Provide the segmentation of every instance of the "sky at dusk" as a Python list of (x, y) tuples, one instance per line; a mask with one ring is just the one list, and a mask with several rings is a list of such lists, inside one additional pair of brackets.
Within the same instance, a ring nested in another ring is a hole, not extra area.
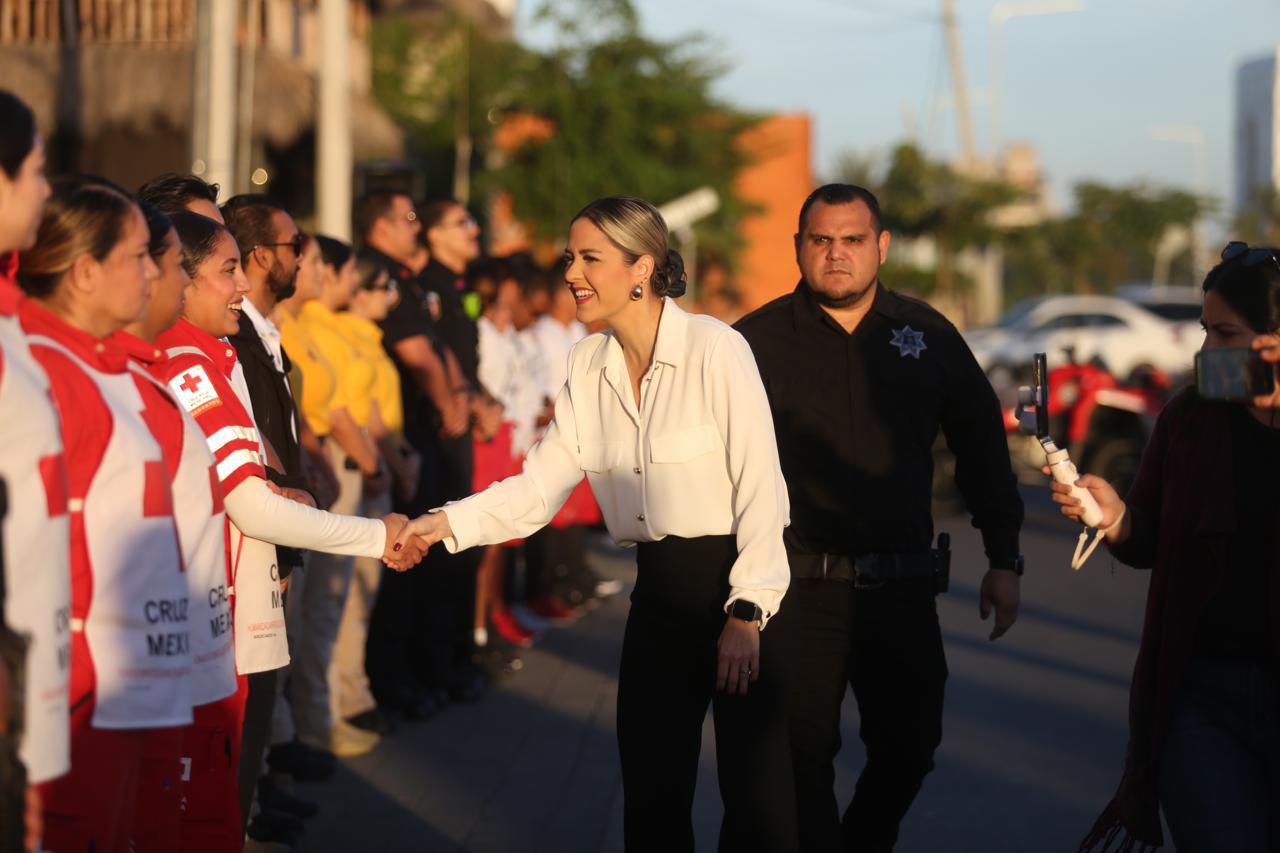
[[(1031, 142), (1037, 149), (1056, 204), (1069, 207), (1071, 185), (1086, 178), (1115, 183), (1146, 181), (1208, 191), (1227, 201), (1230, 195), (1235, 69), (1240, 61), (1273, 52), (1280, 43), (1280, 0), (1081, 0), (1085, 11), (1060, 15), (1011, 17), (996, 42), (1001, 63), (1000, 142)], [(756, 111), (807, 112), (814, 118), (816, 177), (828, 177), (842, 151), (883, 155), (896, 141), (912, 137), (934, 156), (950, 157), (960, 149), (938, 3), (927, 0), (635, 0), (645, 33), (665, 39), (699, 33), (732, 70), (718, 83), (717, 94), (731, 103)], [(989, 78), (992, 10), (996, 7), (1042, 7), (1046, 0), (998, 4), (985, 0), (956, 0), (976, 145), (980, 155), (991, 151)], [(1202, 167), (1194, 144), (1156, 140), (1152, 132), (1161, 127), (1203, 136)], [(543, 44), (547, 34), (528, 24), (534, 1), (521, 2), (519, 36)]]

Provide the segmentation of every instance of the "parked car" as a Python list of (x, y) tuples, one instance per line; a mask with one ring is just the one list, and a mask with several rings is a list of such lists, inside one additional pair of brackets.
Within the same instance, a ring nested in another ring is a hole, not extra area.
[(972, 330), (964, 335), (979, 363), (993, 380), (1021, 377), (1029, 367), (1034, 352), (1047, 352), (1051, 364), (1067, 361), (1098, 364), (1122, 379), (1152, 368), (1177, 376), (1189, 371), (1201, 338), (1188, 332), (1183, 322), (1171, 322), (1133, 300), (1108, 296), (1041, 296), (1016, 304), (992, 327)]
[(1203, 301), (1203, 293), (1199, 288), (1189, 287), (1157, 286), (1146, 284), (1123, 285), (1115, 295), (1140, 305), (1173, 325), (1180, 342), (1190, 361), (1203, 342), (1204, 333), (1200, 323)]

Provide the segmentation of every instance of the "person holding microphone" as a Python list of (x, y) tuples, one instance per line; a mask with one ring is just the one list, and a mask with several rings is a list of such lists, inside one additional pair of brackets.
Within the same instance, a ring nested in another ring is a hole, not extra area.
[(617, 713), (624, 796), (624, 832), (627, 851), (693, 851), (691, 814), (702, 722), (709, 702), (714, 708), (720, 788), (725, 808), (720, 850), (795, 851), (797, 846), (791, 774), (764, 773), (764, 768), (789, 767), (784, 711), (775, 684), (766, 625), (781, 605), (790, 577), (781, 535), (790, 511), (767, 400), (751, 351), (742, 336), (716, 319), (684, 313), (673, 301), (686, 289), (682, 260), (667, 244), (668, 228), (655, 207), (635, 197), (606, 197), (589, 204), (571, 221), (564, 282), (574, 293), (580, 321), (609, 326), (573, 347), (566, 381), (555, 402), (555, 415), (542, 440), (530, 450), (521, 473), (412, 521), (402, 533), (445, 544), (450, 552), (527, 536), (548, 523), (586, 473), (617, 542), (637, 546), (638, 575), (623, 643)]

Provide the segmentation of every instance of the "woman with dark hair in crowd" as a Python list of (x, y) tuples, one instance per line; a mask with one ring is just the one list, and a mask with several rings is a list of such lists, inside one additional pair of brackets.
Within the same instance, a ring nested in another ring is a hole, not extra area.
[(157, 731), (191, 722), (191, 663), (188, 590), (174, 526), (169, 479), (156, 421), (174, 402), (109, 339), (142, 314), (157, 269), (148, 252), (149, 235), (144, 218), (132, 199), (101, 182), (60, 181), (45, 207), (36, 242), (20, 255), (18, 282), (29, 297), (18, 309), (33, 354), (49, 376), (53, 400), (58, 408), (68, 476), (68, 503), (71, 525), (70, 689), (71, 773), (44, 784), (44, 846), (53, 850), (119, 850), (129, 839), (144, 752)]
[(673, 302), (685, 289), (683, 262), (667, 245), (668, 228), (656, 208), (640, 199), (613, 196), (591, 203), (571, 221), (564, 280), (575, 296), (580, 320), (610, 327), (574, 346), (546, 436), (528, 452), (522, 473), (413, 521), (408, 529), (453, 551), (529, 535), (549, 522), (585, 473), (601, 505), (609, 531), (618, 542), (637, 545), (638, 576), (623, 643), (618, 695), (618, 733), (624, 793), (624, 834), (628, 850), (693, 851), (691, 812), (703, 719), (709, 702), (714, 710), (720, 787), (725, 809), (720, 850), (794, 851), (797, 842), (791, 778), (764, 769), (790, 766), (784, 715), (763, 628), (780, 606), (790, 575), (782, 537), (790, 510), (766, 394), (750, 349), (740, 334), (713, 318), (686, 314)]
[[(61, 776), (69, 767), (66, 649), (70, 639), (67, 611), (70, 595), (68, 565), (69, 530), (65, 504), (66, 479), (57, 414), (50, 401), (46, 374), (32, 357), (16, 314), (24, 297), (16, 284), (17, 252), (33, 246), (49, 187), (45, 178), (43, 145), (30, 109), (13, 95), (0, 89), (0, 480), (8, 496), (0, 522), (0, 568), (0, 630), (27, 635), (26, 668), (22, 708), (8, 707), (12, 692), (6, 659), (0, 655), (0, 733), (20, 747), (19, 756), (30, 786)], [(14, 822), (0, 832), (0, 847), (23, 837), (18, 802), (5, 802), (0, 812)], [(39, 806), (35, 787), (28, 787), (26, 846), (31, 849), (39, 835)], [(22, 719), (22, 733), (12, 724)]]
[[(395, 494), (407, 501), (416, 493), (420, 459), (403, 438), (404, 417), (399, 374), (382, 343), (383, 333), (379, 326), (399, 299), (399, 292), (385, 264), (374, 256), (356, 258), (354, 268), (356, 286), (344, 310), (336, 315), (339, 330), (373, 373), (367, 430), (388, 469)], [(344, 605), (331, 665), (331, 682), (337, 691), (332, 701), (341, 721), (356, 728), (384, 735), (394, 730), (389, 715), (379, 708), (370, 686), (365, 662), (369, 623), (380, 585), (383, 569), (378, 561), (357, 557)], [(389, 490), (364, 497), (361, 514), (376, 518), (391, 510), (393, 493)]]
[[(1159, 417), (1134, 483), (1124, 500), (1104, 480), (1087, 474), (1077, 482), (1093, 495), (1104, 515), (1100, 527), (1114, 556), (1134, 568), (1152, 568), (1143, 633), (1130, 695), (1130, 733), (1124, 772), (1118, 792), (1080, 848), (1084, 850), (1149, 850), (1162, 845), (1161, 807), (1179, 853), (1207, 851), (1274, 851), (1280, 848), (1280, 499), (1273, 478), (1280, 465), (1280, 421), (1275, 410), (1248, 404), (1203, 399), (1191, 387), (1169, 403)], [(1204, 350), (1250, 346), (1256, 337), (1280, 331), (1280, 257), (1275, 249), (1231, 243), (1204, 282)], [(1078, 520), (1083, 510), (1066, 485), (1054, 483), (1053, 493), (1065, 516)]]
[[(306, 400), (313, 410), (320, 403), (319, 421), (328, 428), (324, 447), (340, 485), (333, 510), (346, 514), (360, 514), (364, 497), (379, 498), (386, 494), (386, 480), (378, 449), (368, 431), (373, 400), (374, 368), (348, 340), (337, 312), (346, 307), (358, 286), (353, 249), (344, 242), (324, 236), (312, 237), (318, 257), (313, 276), (300, 273), (299, 291), (285, 309), (296, 322), (283, 321), (282, 342), (292, 354), (291, 340), (303, 335), (309, 357), (298, 362), (305, 391), (313, 367), (332, 373), (332, 391), (326, 401)], [(352, 725), (332, 715), (331, 668), (355, 561), (349, 557), (316, 554), (309, 559), (306, 582), (299, 600), (304, 613), (305, 636), (291, 668), (289, 695), (298, 739), (310, 746), (348, 757), (365, 753), (377, 745), (379, 733)], [(384, 506), (378, 517), (390, 510)]]
[[(214, 716), (198, 734), (205, 742), (196, 746), (199, 755), (212, 757), (198, 776), (194, 768), (184, 794), (189, 805), (183, 821), (183, 849), (195, 838), (234, 847), (242, 838), (236, 779), (247, 673), (278, 668), (289, 661), (274, 552), (275, 544), (337, 553), (387, 556), (391, 536), (403, 524), (403, 517), (389, 516), (381, 521), (340, 516), (312, 508), (302, 494), (281, 495), (266, 482), (264, 460), (270, 456), (259, 436), (246, 401), (234, 390), (235, 352), (222, 338), (239, 327), (238, 306), (248, 289), (241, 267), (238, 246), (224, 225), (183, 210), (171, 217), (183, 247), (183, 266), (192, 281), (186, 291), (180, 320), (156, 340), (165, 353), (169, 390), (200, 427), (216, 462), (215, 471), (222, 487), (229, 532), (227, 556), (233, 607), (234, 654), (241, 685), (234, 700), (206, 706)], [(415, 547), (399, 563), (410, 566), (421, 555)]]
[[(153, 411), (152, 423), (165, 456), (173, 491), (173, 511), (189, 593), (188, 604), (191, 627), (193, 724), (149, 739), (144, 760), (131, 840), (136, 853), (161, 853), (182, 848), (182, 798), (186, 792), (182, 777), (203, 771), (210, 741), (204, 730), (211, 721), (227, 716), (214, 705), (234, 702), (238, 687), (233, 655), (222, 488), (213, 472), (216, 464), (198, 424), (180, 408), (173, 406)], [(148, 202), (139, 202), (149, 230), (149, 252), (159, 271), (141, 317), (110, 338), (164, 388), (171, 377), (166, 355), (154, 341), (179, 320), (190, 280), (182, 264), (182, 246), (168, 216)], [(192, 762), (184, 767), (183, 756)]]

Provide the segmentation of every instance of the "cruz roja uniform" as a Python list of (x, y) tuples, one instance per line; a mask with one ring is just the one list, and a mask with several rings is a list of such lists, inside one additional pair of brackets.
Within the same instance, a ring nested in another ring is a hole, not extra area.
[(782, 673), (772, 655), (772, 626), (761, 633), (760, 677), (745, 696), (714, 695), (718, 641), (731, 607), (754, 605), (763, 624), (776, 617), (789, 581), (782, 535), (789, 510), (765, 396), (747, 345), (739, 335), (713, 318), (689, 315), (666, 298), (656, 338), (652, 364), (642, 380), (639, 406), (635, 401), (622, 349), (612, 333), (591, 335), (572, 348), (567, 381), (556, 399), (554, 420), (528, 454), (522, 472), (445, 508), (454, 535), (444, 543), (450, 551), (525, 537), (549, 523), (586, 472), (612, 535), (620, 544), (637, 545), (638, 574), (624, 638), (619, 678), (618, 731), (624, 794), (624, 835), (628, 851), (693, 851), (691, 814), (703, 720), (710, 702), (714, 710), (720, 787), (725, 807), (720, 850), (795, 851), (794, 802), (786, 760), (786, 734), (775, 679)]
[(155, 428), (176, 403), (114, 344), (75, 328), (30, 299), (18, 309), (34, 357), (45, 369), (59, 414), (67, 469), (70, 522), (71, 640), (69, 692), (72, 772), (42, 786), (45, 848), (52, 851), (120, 850), (130, 833), (144, 756), (151, 743), (192, 722), (190, 604), (172, 509), (171, 475)]
[[(188, 585), (193, 659), (192, 678), (193, 724), (148, 744), (132, 837), (135, 853), (199, 849), (192, 837), (182, 845), (182, 814), (191, 814), (208, 796), (209, 782), (224, 801), (233, 793), (234, 785), (209, 762), (225, 758), (207, 727), (209, 718), (229, 718), (223, 706), (228, 699), (234, 705), (238, 688), (234, 659), (222, 484), (203, 432), (188, 413), (174, 406), (152, 422), (169, 465), (172, 482), (175, 521)], [(111, 339), (166, 390), (174, 372), (165, 353), (159, 347), (122, 331)], [(193, 778), (201, 789), (189, 798), (186, 791)]]
[(275, 544), (344, 554), (381, 557), (387, 533), (381, 520), (346, 517), (320, 511), (274, 494), (266, 485), (265, 452), (237, 366), (235, 350), (225, 341), (212, 336), (183, 319), (157, 339), (157, 346), (166, 351), (165, 370), (169, 390), (203, 432), (223, 494), (226, 517), (228, 594), (231, 600), (235, 666), (240, 678), (235, 697), (205, 706), (193, 747), (182, 758), (190, 767), (183, 824), (183, 850), (218, 850), (240, 842), (242, 835), (236, 782), (248, 674), (279, 668), (289, 661)]
[(50, 399), (48, 378), (32, 356), (17, 318), (18, 306), (25, 298), (9, 274), (17, 254), (0, 257), (0, 478), (7, 490), (7, 513), (3, 520), (3, 621), (11, 630), (28, 636), (26, 680), (22, 712), (25, 727), (18, 752), (30, 783), (41, 783), (65, 774), (70, 767), (67, 688), (70, 634), (70, 579), (68, 565), (69, 526), (66, 507), (67, 482), (57, 413)]
[[(999, 405), (989, 383), (954, 326), (927, 304), (893, 293), (877, 283), (872, 308), (850, 335), (823, 310), (803, 281), (795, 290), (740, 320), (736, 327), (751, 345), (771, 406), (782, 468), (792, 502), (791, 523), (784, 536), (792, 578), (786, 609), (769, 631), (786, 677), (801, 850), (821, 852), (844, 849), (875, 853), (892, 849), (901, 821), (930, 769), (940, 738), (946, 666), (934, 603), (945, 558), (932, 552), (931, 494), (934, 444), (940, 428), (956, 458), (956, 480), (983, 540), (992, 568), (1016, 569), (1023, 509), (1010, 464)], [(840, 748), (840, 706), (850, 684), (857, 700), (867, 761), (842, 824), (833, 789), (833, 761)]]

